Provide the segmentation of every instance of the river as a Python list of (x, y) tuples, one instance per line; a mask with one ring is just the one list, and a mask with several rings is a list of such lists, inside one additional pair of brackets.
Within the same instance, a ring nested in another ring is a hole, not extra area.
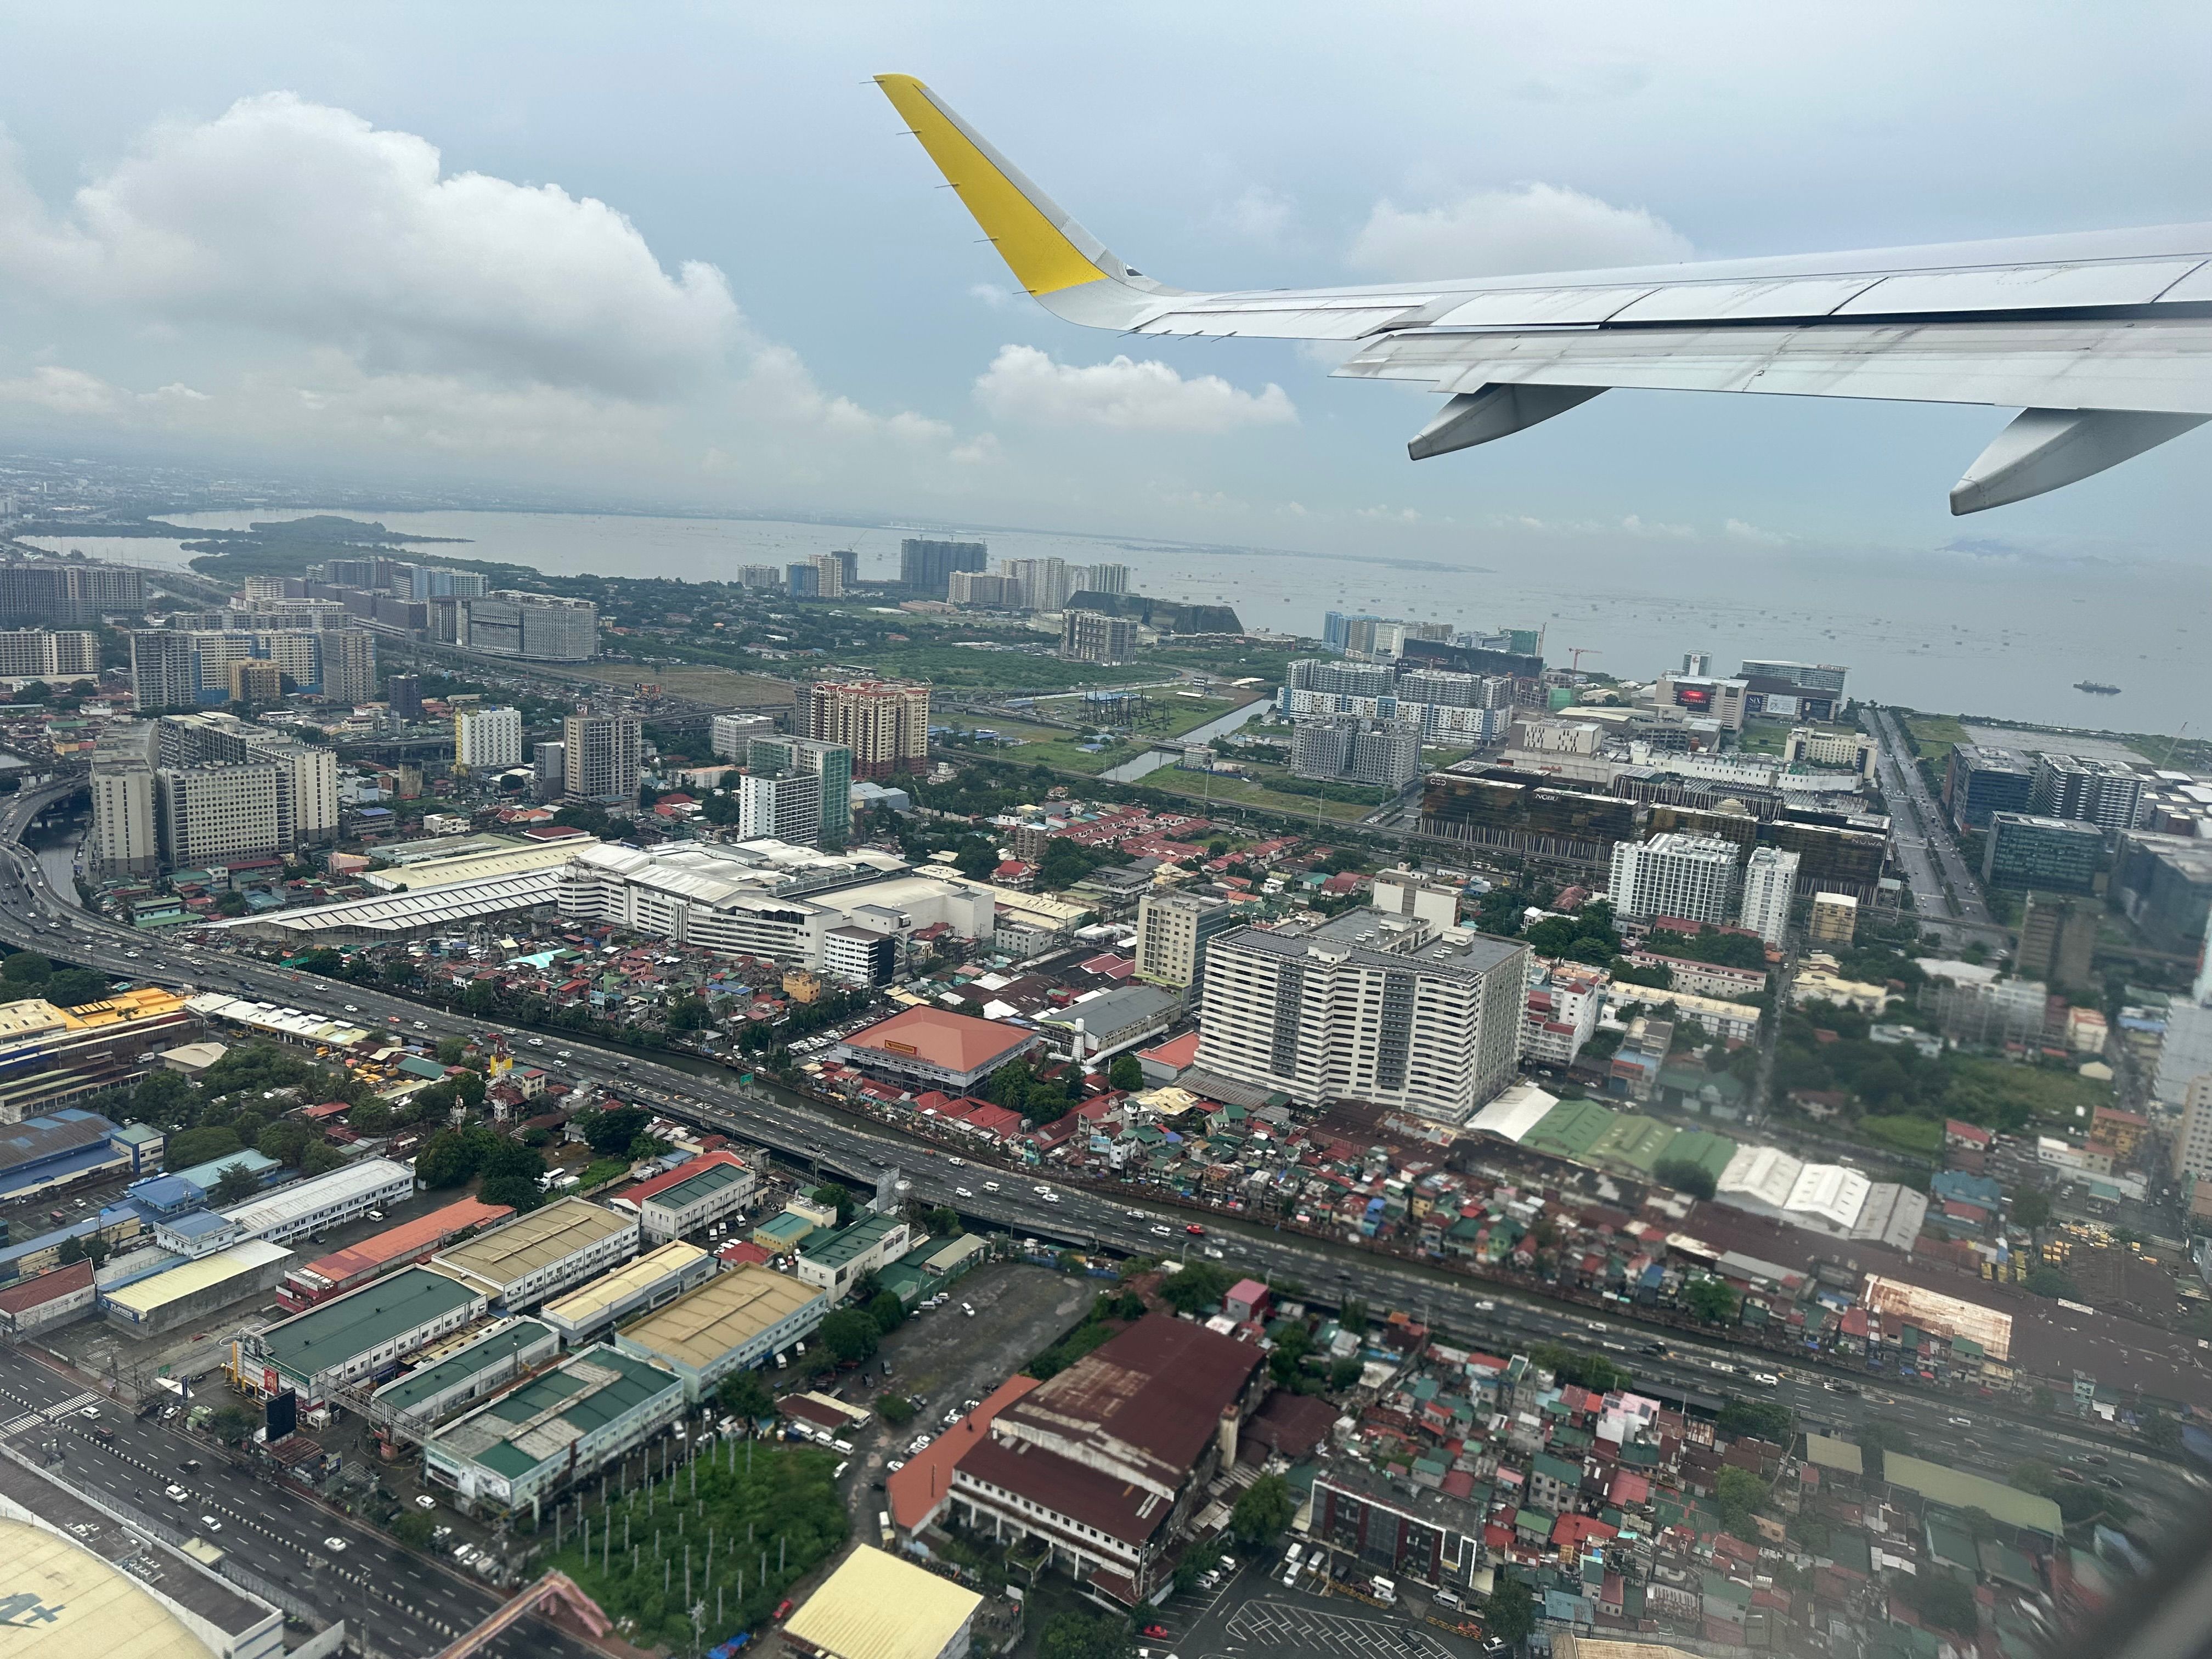
[[(1182, 746), (1203, 744), (1231, 732), (1273, 707), (1270, 699), (1258, 698), (1198, 727), (1173, 741)], [(1132, 784), (1152, 772), (1179, 762), (1181, 747), (1172, 753), (1152, 749), (1100, 775), (1105, 781)]]
[[(996, 557), (1050, 557), (1128, 565), (1134, 590), (1164, 599), (1233, 605), (1247, 628), (1315, 636), (1328, 609), (1452, 623), (1464, 629), (1542, 628), (1547, 659), (1641, 679), (1679, 665), (1685, 652), (1708, 651), (1723, 672), (1751, 656), (1845, 664), (1853, 695), (1936, 711), (2121, 732), (2201, 733), (2212, 725), (2212, 676), (2205, 675), (2200, 635), (2212, 608), (2212, 570), (2148, 562), (2040, 562), (1963, 551), (1911, 556), (1699, 541), (1618, 547), (1566, 542), (1539, 559), (1471, 534), (1464, 552), (1435, 559), (1305, 551), (1026, 531), (976, 532)], [(605, 572), (691, 580), (729, 579), (740, 563), (783, 564), (818, 551), (854, 547), (863, 579), (894, 576), (902, 535), (958, 533), (938, 529), (756, 520), (471, 511), (398, 512), (303, 508), (173, 515), (181, 531), (231, 528), (323, 510), (380, 521), (398, 533), (461, 539), (416, 553), (520, 563), (557, 575)], [(150, 564), (174, 564), (189, 556), (178, 541), (70, 536), (37, 538), (40, 544)], [(2120, 684), (2118, 696), (2088, 696), (2072, 689), (2080, 679)]]

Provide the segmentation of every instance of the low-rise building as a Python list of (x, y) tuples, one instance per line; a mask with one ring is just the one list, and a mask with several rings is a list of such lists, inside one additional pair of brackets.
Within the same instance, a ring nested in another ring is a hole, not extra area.
[(412, 1168), (389, 1159), (370, 1158), (303, 1181), (272, 1189), (260, 1197), (216, 1212), (244, 1237), (281, 1243), (322, 1230), (405, 1199), (415, 1190)]
[(501, 1321), (489, 1329), (469, 1333), (416, 1356), (415, 1369), (378, 1387), (371, 1396), (368, 1414), (378, 1424), (416, 1430), (444, 1418), (467, 1403), (493, 1393), (535, 1368), (557, 1358), (562, 1347), (560, 1336), (548, 1326), (532, 1318)]
[(538, 1316), (572, 1350), (589, 1345), (621, 1322), (667, 1304), (714, 1276), (715, 1259), (705, 1250), (679, 1240), (672, 1240), (577, 1289), (543, 1305)]
[(410, 1267), (254, 1333), (241, 1335), (234, 1341), (233, 1367), (240, 1386), (265, 1397), (289, 1389), (296, 1392), (303, 1407), (324, 1403), (337, 1390), (368, 1392), (359, 1386), (431, 1342), (464, 1328), (484, 1315), (489, 1299), (482, 1291), (425, 1267)]
[(926, 1006), (908, 1008), (890, 1018), (852, 1034), (836, 1050), (838, 1058), (870, 1071), (900, 1077), (955, 1095), (966, 1094), (999, 1066), (1031, 1050), (1042, 1040), (1036, 1032), (1012, 1024)]
[(975, 1620), (984, 1598), (940, 1575), (864, 1543), (856, 1548), (789, 1619), (779, 1633), (783, 1645), (811, 1659), (964, 1659), (969, 1651)]
[(585, 1350), (459, 1419), (434, 1435), (424, 1446), (424, 1474), (430, 1485), (450, 1492), (464, 1509), (509, 1514), (526, 1510), (538, 1516), (545, 1500), (653, 1437), (683, 1414), (684, 1387), (677, 1376), (603, 1345)]
[(291, 1270), (277, 1291), (277, 1302), (289, 1312), (297, 1312), (342, 1293), (381, 1274), (425, 1259), (463, 1233), (504, 1220), (514, 1213), (511, 1207), (465, 1198)]
[(270, 1287), (295, 1257), (282, 1246), (260, 1241), (246, 1241), (215, 1253), (186, 1261), (165, 1271), (98, 1292), (98, 1301), (106, 1318), (135, 1334), (149, 1336), (171, 1329)]
[(866, 1217), (845, 1228), (810, 1237), (800, 1245), (795, 1272), (802, 1281), (828, 1292), (833, 1301), (842, 1298), (860, 1278), (901, 1258), (912, 1245), (911, 1228), (904, 1219), (888, 1214)]
[(581, 1199), (562, 1199), (441, 1251), (431, 1259), (431, 1266), (484, 1292), (500, 1312), (522, 1312), (626, 1261), (636, 1253), (640, 1235), (638, 1220)]
[(717, 1149), (626, 1189), (610, 1202), (637, 1214), (642, 1238), (652, 1243), (678, 1238), (742, 1212), (758, 1189), (757, 1173), (734, 1153)]
[(723, 1376), (761, 1364), (805, 1340), (819, 1326), (833, 1300), (825, 1291), (761, 1265), (746, 1265), (727, 1271), (617, 1332), (614, 1346), (624, 1353), (665, 1368), (681, 1379), (686, 1397), (696, 1401), (711, 1392)]

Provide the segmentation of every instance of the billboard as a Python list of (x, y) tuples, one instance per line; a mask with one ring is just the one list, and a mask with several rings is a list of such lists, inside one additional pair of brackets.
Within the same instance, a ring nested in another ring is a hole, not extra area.
[(298, 1401), (296, 1391), (287, 1389), (270, 1397), (266, 1405), (266, 1442), (271, 1445), (296, 1432), (298, 1425)]

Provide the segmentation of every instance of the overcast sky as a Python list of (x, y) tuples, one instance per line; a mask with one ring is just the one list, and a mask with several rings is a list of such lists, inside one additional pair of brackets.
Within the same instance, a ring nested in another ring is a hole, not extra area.
[(1122, 343), (1051, 319), (1023, 299), (867, 76), (916, 73), (1133, 264), (1182, 286), (1277, 285), (1826, 249), (2212, 218), (2212, 124), (2203, 118), (2212, 8), (1998, 4), (1187, 4), (122, 5), (10, 5), (0, 114), (0, 441), (57, 449), (95, 440), (233, 462), (532, 485), (673, 507), (832, 512), (1358, 551), (1525, 552), (1555, 539), (1910, 552), (1960, 538), (2021, 556), (2205, 561), (2208, 431), (2065, 492), (1957, 524), (1943, 496), (2008, 411), (1619, 392), (1510, 441), (1416, 465), (1402, 449), (1435, 404), (1402, 388), (1328, 380), (1325, 360), (1291, 344)]

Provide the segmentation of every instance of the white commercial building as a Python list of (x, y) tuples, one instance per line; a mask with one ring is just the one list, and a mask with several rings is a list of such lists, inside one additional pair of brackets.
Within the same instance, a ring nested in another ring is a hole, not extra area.
[(740, 779), (738, 833), (750, 839), (768, 838), (798, 845), (811, 845), (820, 840), (823, 812), (823, 779), (818, 775), (798, 772), (763, 774), (749, 773)]
[(1735, 845), (1723, 839), (1666, 832), (1643, 842), (1620, 842), (1613, 848), (1609, 894), (1617, 915), (1642, 918), (1664, 916), (1717, 925), (1731, 924), (1738, 913), (1739, 872)]
[(1753, 848), (1743, 872), (1739, 924), (1758, 933), (1765, 943), (1779, 948), (1785, 939), (1801, 860), (1797, 853), (1764, 846)]
[(152, 766), (143, 759), (122, 758), (108, 762), (96, 758), (89, 780), (93, 811), (93, 829), (88, 857), (94, 872), (99, 874), (146, 874), (155, 871), (160, 860), (155, 805), (155, 774)]
[(431, 1258), (430, 1266), (483, 1291), (502, 1312), (520, 1312), (631, 1259), (639, 1248), (640, 1229), (635, 1215), (624, 1215), (578, 1198), (559, 1200), (442, 1250)]
[(1715, 1202), (1839, 1238), (1878, 1239), (1909, 1251), (1927, 1212), (1927, 1195), (1895, 1183), (1875, 1182), (1859, 1171), (1838, 1164), (1808, 1164), (1773, 1146), (1740, 1146), (1716, 1183)]
[(764, 715), (720, 714), (712, 717), (710, 733), (711, 751), (718, 757), (742, 763), (747, 757), (748, 745), (753, 738), (774, 737), (776, 729), (774, 719)]
[(414, 1189), (411, 1167), (386, 1158), (369, 1158), (269, 1192), (264, 1195), (219, 1212), (247, 1237), (280, 1243), (405, 1200)]
[(0, 630), (0, 679), (97, 678), (100, 672), (98, 635), (84, 630)]
[(1433, 878), (1418, 872), (1401, 869), (1380, 872), (1373, 877), (1370, 887), (1370, 907), (1392, 914), (1417, 917), (1439, 931), (1457, 926), (1460, 889), (1455, 884)]
[(1439, 933), (1417, 921), (1359, 911), (1307, 933), (1248, 927), (1224, 933), (1210, 943), (1204, 980), (1200, 1067), (1309, 1103), (1353, 1098), (1461, 1123), (1513, 1080), (1521, 1048), (1528, 946), (1455, 928)]
[(475, 651), (536, 660), (585, 660), (597, 654), (597, 607), (592, 602), (525, 592), (504, 590), (460, 600), (460, 609), (465, 618), (465, 631), (460, 642)]
[(508, 706), (460, 710), (454, 718), (455, 763), (473, 772), (502, 770), (522, 763), (523, 726), (520, 710)]

